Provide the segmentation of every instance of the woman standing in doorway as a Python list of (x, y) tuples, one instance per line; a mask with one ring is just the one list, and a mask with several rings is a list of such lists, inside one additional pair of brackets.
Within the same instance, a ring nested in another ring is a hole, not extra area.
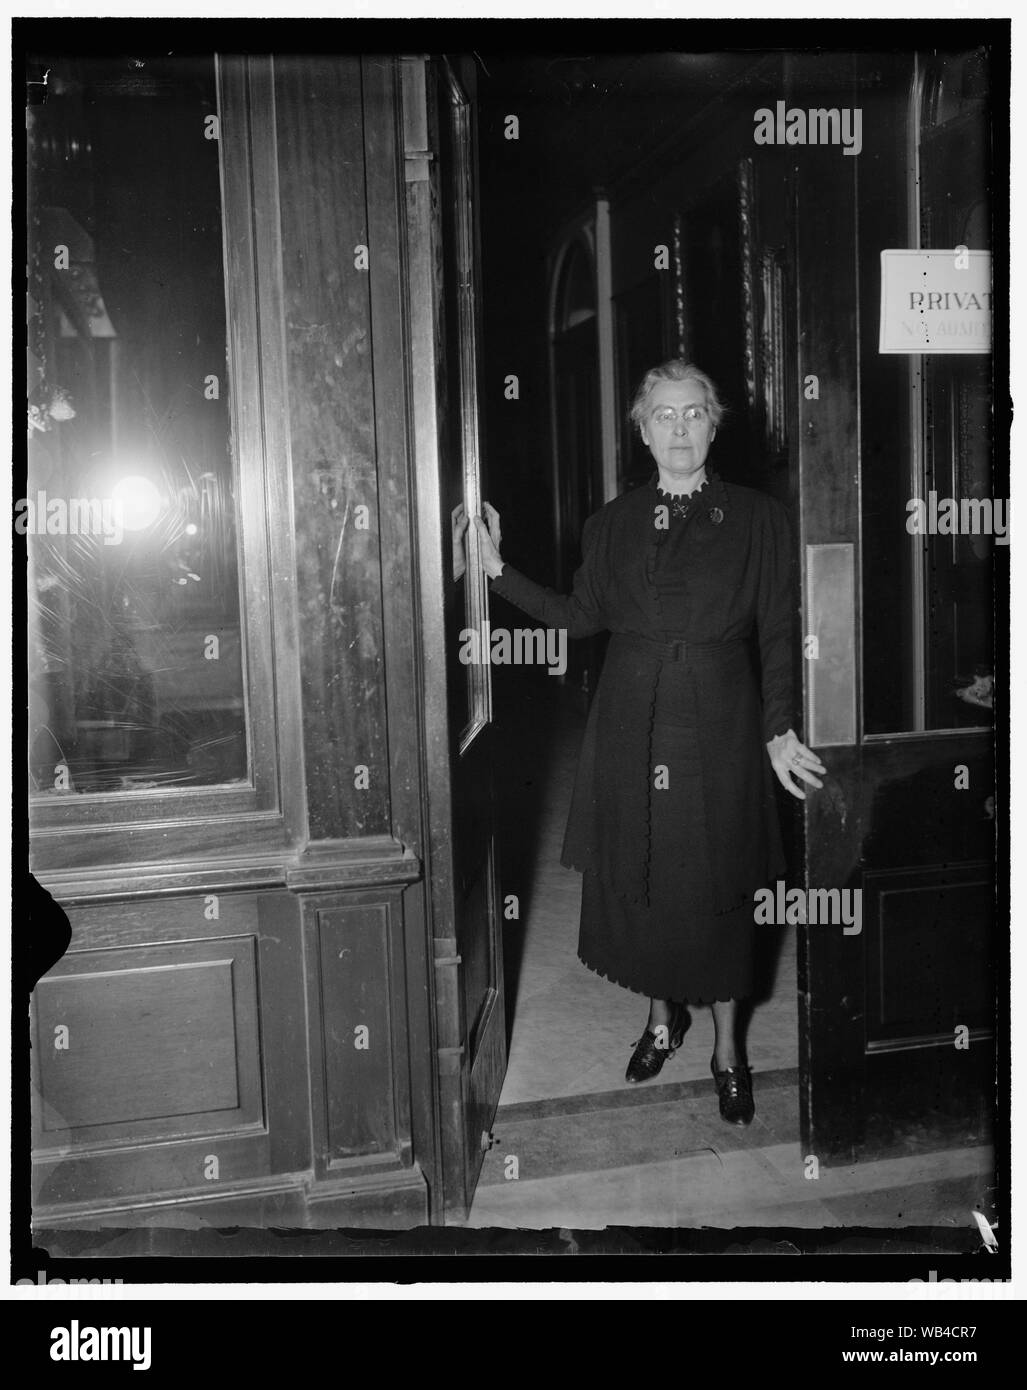
[[(569, 597), (541, 587), (502, 560), (499, 515), (486, 503), (487, 522), (475, 517), (481, 562), (495, 591), (543, 623), (579, 638), (607, 629), (612, 634), (600, 682), (588, 717), (561, 862), (584, 873), (578, 956), (595, 972), (649, 998), (649, 1019), (627, 1067), (628, 1081), (654, 1078), (684, 1038), (688, 1004), (711, 1004), (716, 1032), (711, 1068), (723, 1118), (748, 1125), (754, 1114), (750, 1071), (736, 1029), (736, 1002), (753, 992), (754, 892), (784, 871), (771, 771), (791, 794), (803, 800), (802, 783), (820, 788), (826, 768), (792, 729), (793, 601), (788, 516), (779, 503), (759, 492), (722, 481), (706, 463), (723, 411), (714, 383), (694, 365), (675, 359), (647, 372), (630, 411), (657, 468), (649, 483), (610, 502), (585, 522), (582, 560)], [(756, 632), (760, 679), (753, 668), (750, 637)]]

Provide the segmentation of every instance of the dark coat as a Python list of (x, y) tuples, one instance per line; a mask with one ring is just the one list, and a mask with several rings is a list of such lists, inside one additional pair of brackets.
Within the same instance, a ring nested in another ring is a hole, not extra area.
[[(784, 869), (767, 740), (795, 726), (793, 703), (793, 624), (796, 616), (789, 521), (784, 507), (763, 493), (725, 482), (711, 471), (686, 523), (667, 534), (655, 480), (612, 501), (585, 522), (582, 559), (569, 597), (541, 587), (507, 564), (491, 588), (549, 627), (566, 629), (569, 637), (584, 637), (606, 629), (613, 633), (585, 732), (561, 862), (567, 867), (595, 872), (627, 901), (648, 903), (650, 799), (654, 790), (651, 743), (657, 683), (665, 656), (630, 640), (632, 635), (656, 642), (683, 641), (698, 725), (702, 788), (715, 912), (727, 912)], [(659, 545), (673, 544), (673, 591), (660, 597), (653, 575)]]

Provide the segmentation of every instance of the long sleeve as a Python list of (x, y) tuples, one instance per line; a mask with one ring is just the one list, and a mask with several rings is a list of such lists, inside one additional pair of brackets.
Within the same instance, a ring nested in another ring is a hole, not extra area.
[(588, 518), (583, 529), (582, 541), (583, 559), (574, 576), (572, 594), (564, 595), (537, 583), (505, 562), (503, 572), (491, 582), (491, 589), (544, 624), (548, 628), (565, 629), (570, 638), (585, 637), (606, 629), (607, 623), (603, 610), (597, 575), (595, 541), (598, 528), (598, 513)]
[(769, 502), (762, 524), (762, 543), (757, 604), (757, 629), (761, 666), (764, 742), (794, 727), (793, 630), (794, 613), (793, 606), (791, 531), (786, 511), (779, 503)]

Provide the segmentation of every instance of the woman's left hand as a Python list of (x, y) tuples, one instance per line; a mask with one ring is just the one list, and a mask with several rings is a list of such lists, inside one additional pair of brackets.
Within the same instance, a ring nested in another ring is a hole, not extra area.
[(806, 799), (806, 793), (792, 781), (792, 777), (797, 776), (810, 785), (819, 788), (824, 785), (816, 774), (826, 775), (827, 769), (816, 754), (802, 743), (792, 729), (772, 739), (766, 745), (773, 768), (779, 780), (786, 790), (799, 799)]

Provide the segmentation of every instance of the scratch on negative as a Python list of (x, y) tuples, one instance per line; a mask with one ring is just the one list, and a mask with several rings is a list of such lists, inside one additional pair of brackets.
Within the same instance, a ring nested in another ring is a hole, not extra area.
[(329, 605), (333, 607), (335, 590), (343, 541), (346, 534), (350, 507), (348, 499), (343, 515), (338, 544), (333, 564), (329, 598)]
[(847, 821), (848, 809), (846, 799), (842, 791), (836, 784), (831, 784), (831, 800), (834, 807), (839, 816), (841, 827), (844, 830)]
[(721, 1153), (712, 1146), (705, 1145), (700, 1147), (696, 1152), (706, 1151), (714, 1154), (723, 1169), (725, 1166)]

